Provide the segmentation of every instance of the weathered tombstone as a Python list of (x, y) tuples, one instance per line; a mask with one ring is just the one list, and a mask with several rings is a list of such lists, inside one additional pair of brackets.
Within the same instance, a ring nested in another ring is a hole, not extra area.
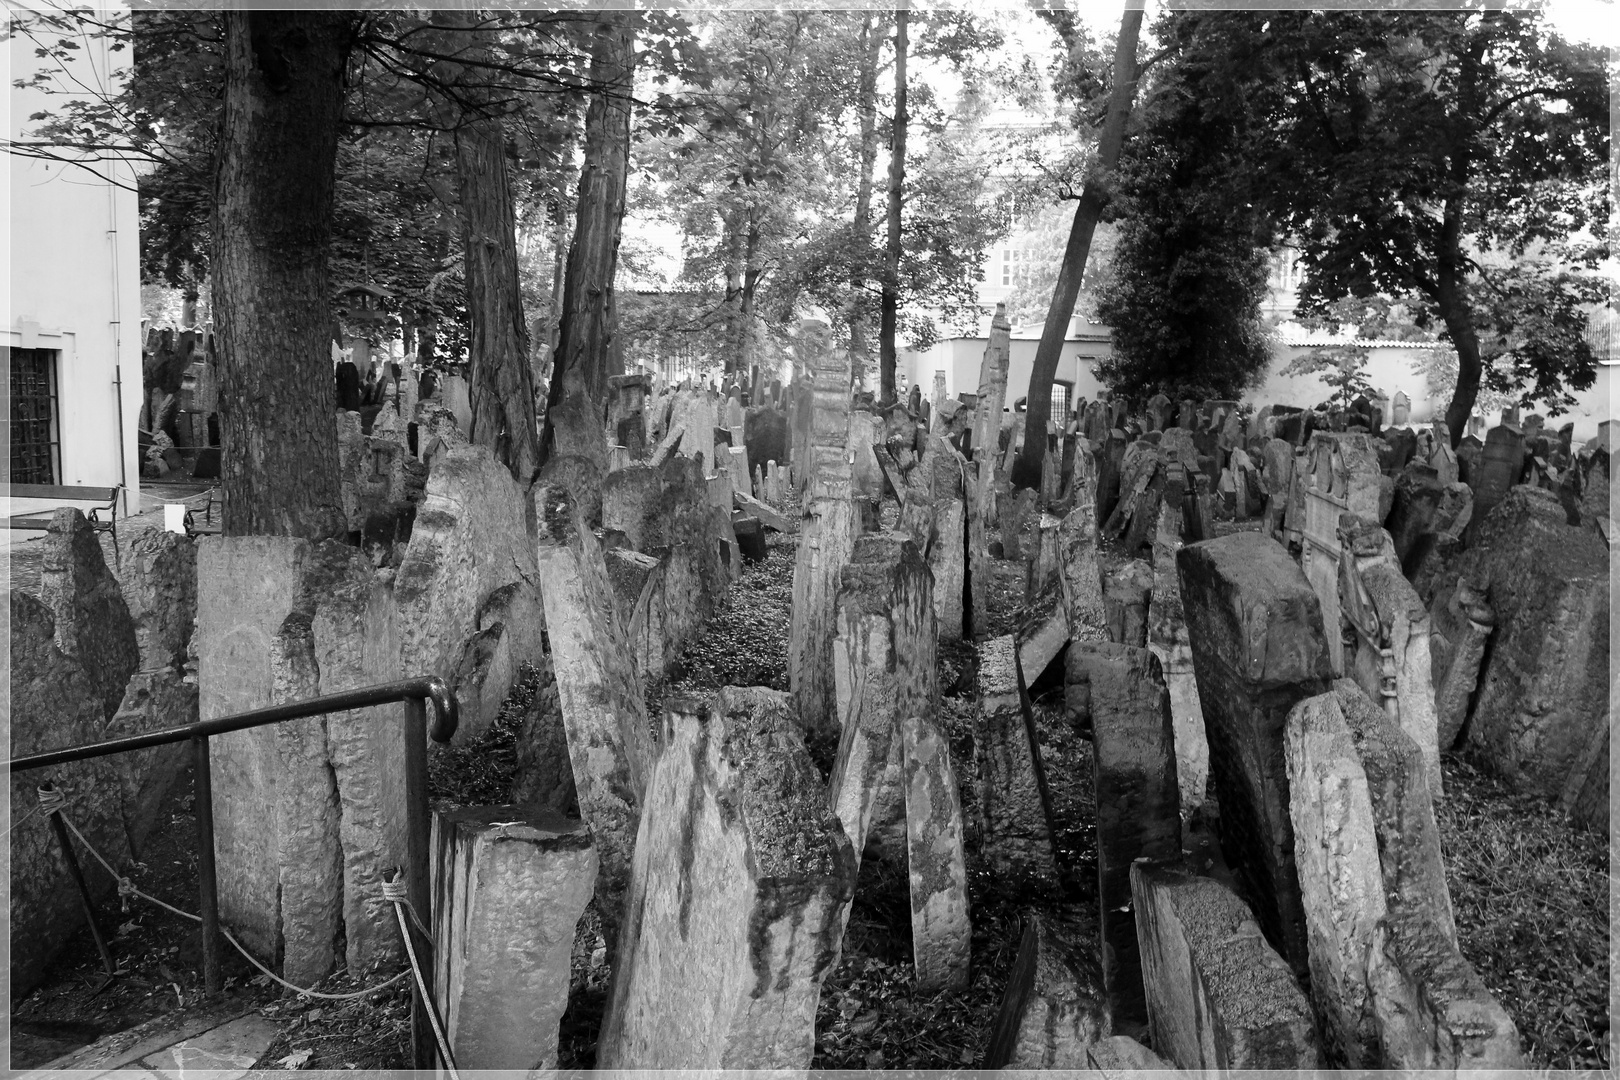
[(885, 490), (884, 478), (873, 449), (881, 442), (880, 432), (883, 418), (862, 409), (855, 409), (849, 413), (849, 450), (852, 457), (851, 466), (854, 494), (881, 501)]
[(538, 537), (537, 569), (542, 581), (547, 631), (581, 813), (596, 842), (600, 864), (596, 889), (610, 954), (618, 951), (618, 919), (631, 876), (631, 857), (653, 754), (645, 703), (625, 630), (620, 621), (600, 544), (587, 528), (571, 495), (563, 488), (540, 484), (534, 493)]
[(1342, 675), (1344, 668), (1338, 585), (1340, 556), (1338, 533), (1339, 518), (1347, 512), (1373, 521), (1383, 520), (1378, 510), (1380, 472), (1370, 438), (1366, 435), (1318, 433), (1312, 437), (1308, 465), (1300, 480), (1304, 508), (1301, 565), (1320, 602), (1329, 658), (1335, 675)]
[(1430, 610), (1432, 631), (1431, 644), (1431, 675), (1434, 686), (1436, 717), (1436, 745), (1443, 752), (1453, 749), (1467, 717), (1468, 708), (1478, 684), (1479, 671), (1488, 639), (1495, 625), (1495, 614), (1486, 601), (1483, 592), (1459, 576), (1453, 587), (1442, 589), (1435, 597)]
[(837, 715), (832, 659), (837, 593), (841, 572), (859, 534), (848, 454), (849, 355), (831, 347), (825, 324), (806, 319), (800, 326), (801, 351), (811, 379), (809, 432), (805, 463), (808, 483), (795, 565), (789, 659), (791, 683), (801, 722), (810, 730), (831, 727)]
[(1158, 660), (1148, 650), (1129, 645), (1073, 642), (1067, 656), (1069, 683), (1085, 681), (1095, 755), (1094, 789), (1097, 820), (1098, 900), (1102, 932), (1104, 976), (1116, 1030), (1146, 1030), (1147, 1017), (1135, 920), (1131, 910), (1130, 866), (1137, 860), (1166, 861), (1180, 857), (1181, 826), (1175, 744), (1169, 697)]
[(1266, 443), (1263, 453), (1266, 502), (1262, 533), (1270, 537), (1280, 540), (1289, 494), (1293, 485), (1293, 474), (1295, 455), (1292, 446), (1283, 439), (1273, 438)]
[(1149, 431), (1163, 431), (1170, 425), (1172, 403), (1166, 395), (1159, 393), (1149, 399), (1146, 405)]
[[(837, 703), (836, 719), (842, 733), (829, 785), (830, 802), (854, 848), (858, 865), (867, 848), (872, 827), (888, 833), (904, 808), (898, 769), (900, 746), (895, 737), (900, 721), (909, 716), (933, 716), (938, 707), (932, 579), (914, 543), (897, 532), (860, 536), (841, 574), (832, 654)], [(874, 821), (874, 812), (886, 819)], [(882, 854), (898, 856), (892, 849)]]
[(1357, 642), (1353, 663), (1347, 663), (1348, 673), (1421, 749), (1429, 772), (1430, 791), (1438, 797), (1442, 782), (1437, 741), (1435, 697), (1431, 675), (1431, 622), (1415, 590), (1402, 574), (1388, 534), (1371, 523), (1347, 514), (1341, 523), (1341, 608)]
[[(10, 828), (7, 845), (10, 871), (10, 989), (18, 1002), (52, 972), (55, 953), (83, 926), (83, 910), (45, 814), (41, 812), (37, 787), (48, 780), (69, 803), (68, 812), (75, 825), (116, 865), (126, 865), (125, 829), (117, 797), (119, 777), (114, 758), (101, 758), (59, 766), (45, 771), (14, 773), (10, 779)], [(106, 724), (100, 691), (77, 657), (68, 655), (57, 645), (55, 620), (49, 606), (13, 587), (9, 596), (9, 726), (11, 754), (22, 756), (101, 740)], [(86, 867), (86, 881), (97, 900), (114, 884), (97, 869)]]
[(596, 853), (584, 823), (526, 806), (466, 807), (434, 813), (432, 829), (435, 941), (435, 994), (459, 1069), (533, 1072), (557, 1067), (559, 1024), (567, 1004), (570, 958), (577, 923), (591, 897), (597, 872)]
[(98, 534), (78, 508), (62, 507), (55, 511), (42, 543), (39, 597), (54, 614), (55, 642), (63, 654), (79, 662), (94, 685), (104, 720), (110, 720), (118, 710), (130, 678), (141, 666), (141, 651), (127, 602), (114, 575), (107, 569)]
[[(540, 660), (545, 626), (533, 545), (527, 525), (523, 490), (485, 446), (463, 446), (442, 454), (432, 467), (393, 586), (394, 603), (398, 610), (399, 671), (413, 674), (432, 673), (452, 678), (462, 658), (467, 639), (490, 624), (479, 617), (499, 595), (513, 670)], [(461, 742), (479, 733), (475, 721), (464, 720), (456, 738)], [(504, 698), (507, 688), (490, 687), (488, 693)]]
[(934, 720), (923, 716), (908, 716), (900, 724), (902, 781), (904, 785), (914, 970), (919, 990), (966, 989), (970, 971), (971, 931), (963, 840), (963, 817), (947, 737)]
[(1557, 798), (1586, 750), (1592, 732), (1607, 726), (1610, 585), (1607, 547), (1594, 531), (1564, 524), (1562, 511), (1551, 493), (1521, 486), (1512, 490), (1483, 524), (1465, 562), (1464, 572), (1478, 574), (1496, 616), (1496, 628), (1483, 664), (1467, 737), (1513, 786)]
[(1141, 648), (1147, 645), (1149, 605), (1154, 583), (1153, 567), (1145, 560), (1133, 559), (1117, 567), (1105, 577), (1103, 593), (1109, 640)]
[(945, 422), (945, 418), (941, 415), (942, 407), (947, 398), (946, 373), (942, 370), (936, 370), (933, 377), (932, 392), (932, 420), (931, 431), (940, 431)]
[(1468, 478), (1475, 495), (1475, 511), (1468, 538), (1471, 543), (1477, 539), (1479, 529), (1492, 510), (1518, 482), (1524, 466), (1525, 450), (1523, 433), (1516, 427), (1505, 422), (1489, 431), (1479, 460), (1478, 479)]
[(972, 466), (969, 471), (966, 515), (968, 524), (968, 585), (971, 595), (972, 635), (980, 637), (988, 609), (989, 553), (988, 545), (993, 507), (994, 464), (998, 447), (997, 439), (1006, 389), (1010, 349), (1010, 327), (1003, 304), (998, 304), (981, 367), (978, 401), (974, 413), (972, 434)]
[(1180, 805), (1188, 813), (1204, 803), (1209, 769), (1209, 752), (1176, 565), (1176, 554), (1182, 546), (1182, 512), (1172, 499), (1163, 504), (1153, 550), (1154, 587), (1149, 606), (1149, 646), (1159, 659), (1169, 695), (1173, 723)]
[(826, 801), (826, 792), (789, 713), (788, 697), (770, 690), (724, 688), (712, 708), (689, 698), (669, 702), (635, 848), (634, 872), (625, 913), (624, 941), (598, 1043), (599, 1069), (808, 1069), (811, 1060), (821, 980), (832, 970), (856, 880), (855, 854)]
[(1413, 460), (1397, 478), (1393, 505), (1387, 522), (1397, 558), (1406, 566), (1419, 536), (1431, 530), (1433, 519), (1445, 490), (1445, 483), (1435, 469), (1429, 465)]
[(661, 543), (656, 531), (663, 486), (662, 471), (652, 466), (633, 465), (611, 472), (605, 478), (602, 493), (603, 529), (622, 531), (635, 550), (647, 552)]
[(1089, 1069), (1089, 1051), (1109, 1036), (1113, 1023), (1097, 957), (1095, 923), (1086, 912), (1070, 909), (1056, 916), (1042, 913), (1028, 915), (1021, 941), (983, 1063), (985, 1069)]
[(1004, 880), (1026, 883), (1038, 890), (1056, 887), (1057, 871), (1052, 835), (1050, 797), (1039, 747), (1036, 741), (1013, 637), (1004, 635), (979, 645), (978, 700), (974, 742), (979, 768), (983, 850), (996, 874)]
[(1182, 1070), (1309, 1070), (1319, 1064), (1311, 1008), (1289, 966), (1267, 943), (1245, 903), (1217, 881), (1141, 861), (1131, 868), (1131, 878), (1153, 1047)]
[(1367, 777), (1336, 695), (1328, 693), (1300, 701), (1288, 715), (1284, 746), (1290, 787), (1296, 862), (1305, 914), (1310, 960), (1310, 985), (1327, 1060), (1353, 1068), (1371, 1067), (1379, 1062), (1378, 1032), (1366, 967), (1377, 923), (1386, 913), (1383, 876), (1378, 857), (1378, 841)]
[(1300, 700), (1324, 691), (1331, 671), (1323, 636), (1320, 600), (1281, 545), (1252, 533), (1241, 533), (1183, 547), (1176, 557), (1210, 751), (1211, 775), (1219, 802), (1221, 847), (1265, 932), (1299, 973), (1307, 970), (1303, 917), (1294, 869), (1287, 785), (1280, 748), (1287, 711)]

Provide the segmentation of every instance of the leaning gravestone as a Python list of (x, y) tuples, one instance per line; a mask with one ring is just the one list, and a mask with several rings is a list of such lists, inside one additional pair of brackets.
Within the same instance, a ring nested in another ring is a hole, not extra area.
[(595, 840), (600, 858), (597, 895), (610, 952), (617, 952), (618, 917), (631, 876), (631, 858), (653, 753), (645, 703), (625, 632), (617, 612), (600, 543), (587, 528), (570, 494), (564, 488), (541, 485), (535, 491), (535, 515), (539, 528), (538, 571), (543, 581), (547, 630), (580, 808)]
[(64, 654), (79, 661), (95, 685), (104, 720), (110, 719), (118, 709), (130, 676), (140, 667), (141, 657), (134, 626), (119, 584), (106, 566), (97, 532), (78, 509), (63, 506), (55, 512), (41, 547), (40, 599), (54, 612), (56, 644)]
[(1326, 690), (1331, 671), (1323, 637), (1321, 604), (1302, 573), (1279, 544), (1253, 533), (1238, 534), (1183, 547), (1176, 557), (1210, 751), (1211, 776), (1219, 803), (1221, 847), (1267, 936), (1302, 976), (1307, 968), (1303, 915), (1295, 870), (1287, 783), (1282, 754), (1283, 729), (1289, 709), (1300, 700)]
[(825, 789), (788, 712), (787, 696), (755, 688), (725, 688), (711, 707), (690, 698), (670, 702), (641, 820), (624, 926), (624, 944), (599, 1038), (597, 1064), (602, 1069), (808, 1069), (812, 1057), (820, 986), (837, 958), (857, 873), (853, 849), (827, 804)]

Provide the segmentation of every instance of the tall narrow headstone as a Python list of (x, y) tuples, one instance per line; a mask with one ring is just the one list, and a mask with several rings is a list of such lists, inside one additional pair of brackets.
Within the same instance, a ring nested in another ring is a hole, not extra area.
[(978, 399), (975, 408), (972, 435), (972, 455), (967, 512), (968, 524), (968, 575), (971, 598), (972, 634), (980, 637), (988, 611), (989, 548), (994, 500), (994, 477), (999, 434), (1007, 381), (1010, 350), (1010, 327), (1004, 305), (998, 304), (981, 367)]
[(974, 741), (979, 770), (983, 849), (996, 873), (1005, 880), (1028, 883), (1038, 889), (1056, 886), (1057, 876), (1048, 785), (1012, 637), (1003, 635), (979, 645), (978, 684), (978, 711)]
[(802, 723), (811, 730), (832, 727), (837, 714), (832, 655), (840, 574), (851, 553), (860, 526), (853, 500), (852, 477), (848, 453), (849, 423), (849, 354), (831, 347), (826, 324), (806, 319), (800, 328), (800, 350), (811, 380), (811, 393), (806, 397), (808, 441), (806, 451), (807, 485), (795, 567), (789, 653), (790, 680)]

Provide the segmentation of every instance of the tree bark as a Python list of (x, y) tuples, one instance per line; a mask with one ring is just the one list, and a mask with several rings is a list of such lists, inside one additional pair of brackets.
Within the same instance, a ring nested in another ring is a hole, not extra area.
[(343, 75), (355, 25), (353, 12), (309, 11), (233, 11), (225, 14), (226, 86), (211, 236), (214, 330), (221, 360), (221, 421), (225, 535), (273, 535), (320, 539), (344, 534), (347, 526), (341, 508), (330, 334), (332, 323), (328, 261), (332, 223), (335, 160), (344, 92)]
[(865, 298), (868, 279), (867, 260), (871, 244), (871, 203), (877, 147), (876, 130), (876, 89), (879, 59), (883, 38), (878, 31), (877, 19), (869, 14), (862, 22), (862, 55), (858, 93), (858, 109), (860, 117), (860, 168), (853, 221), (854, 250), (856, 261), (851, 280), (852, 287), (849, 312), (852, 381), (858, 383), (862, 379), (869, 360)]
[(545, 431), (541, 446), (541, 464), (558, 454), (580, 455), (594, 462), (606, 475), (607, 451), (604, 428), (609, 376), (614, 376), (616, 320), (614, 283), (627, 180), (634, 53), (633, 13), (610, 11), (600, 14), (589, 75), (597, 90), (586, 115), (585, 158), (580, 180), (577, 223), (568, 262), (558, 345), (549, 392)]
[(1138, 79), (1136, 52), (1143, 16), (1143, 9), (1127, 7), (1123, 15), (1115, 51), (1112, 93), (1094, 164), (1087, 174), (1060, 267), (1054, 292), (1033, 363), (1026, 405), (1024, 443), (1010, 479), (1017, 488), (1039, 488), (1046, 447), (1052, 387), (1083, 276), (1095, 229), (1109, 200), (1111, 174), (1118, 164)]
[(539, 470), (539, 448), (535, 417), (534, 385), (528, 357), (529, 339), (519, 281), (513, 203), (505, 157), (505, 140), (499, 119), (481, 116), (460, 127), (455, 134), (464, 254), (465, 293), (470, 325), (470, 442), (489, 447), (520, 484), (528, 485)]
[(897, 331), (899, 296), (899, 264), (901, 252), (901, 216), (908, 116), (906, 96), (907, 86), (906, 68), (909, 12), (903, 8), (896, 10), (895, 110), (891, 136), (891, 153), (888, 188), (887, 239), (880, 311), (880, 403), (887, 405), (896, 401)]

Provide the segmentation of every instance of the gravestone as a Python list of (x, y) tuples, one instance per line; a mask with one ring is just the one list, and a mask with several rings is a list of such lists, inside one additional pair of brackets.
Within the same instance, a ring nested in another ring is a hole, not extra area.
[(1094, 788), (1097, 821), (1098, 899), (1102, 932), (1104, 976), (1116, 1030), (1146, 1030), (1147, 1018), (1135, 919), (1131, 909), (1130, 869), (1137, 859), (1160, 861), (1178, 859), (1182, 843), (1175, 742), (1169, 696), (1157, 658), (1145, 649), (1129, 645), (1074, 642), (1067, 657), (1069, 683), (1085, 682), (1095, 751)]
[(1131, 883), (1140, 941), (1152, 1045), (1179, 1070), (1308, 1070), (1317, 1067), (1318, 1056), (1311, 1008), (1289, 966), (1267, 943), (1245, 903), (1215, 879), (1197, 877), (1178, 869), (1141, 862), (1131, 868)]
[(1379, 511), (1379, 468), (1370, 437), (1360, 434), (1318, 433), (1312, 437), (1309, 459), (1303, 474), (1295, 473), (1301, 488), (1303, 507), (1301, 567), (1319, 599), (1329, 658), (1336, 676), (1344, 672), (1338, 583), (1340, 558), (1338, 527), (1341, 515), (1348, 513), (1373, 521), (1384, 520)]
[(761, 689), (725, 688), (712, 706), (684, 697), (669, 702), (635, 848), (635, 868), (625, 913), (625, 949), (617, 967), (598, 1043), (597, 1066), (604, 1069), (808, 1069), (813, 1054), (819, 986), (836, 961), (856, 878), (855, 853), (827, 804), (825, 788), (789, 715), (788, 696)]
[(812, 320), (801, 322), (800, 349), (811, 380), (812, 393), (807, 396), (809, 441), (804, 462), (808, 479), (795, 566), (789, 650), (790, 679), (801, 722), (810, 730), (832, 727), (837, 713), (832, 657), (836, 615), (836, 592), (859, 530), (849, 458), (849, 355), (831, 347), (826, 325)]
[(1211, 777), (1219, 803), (1221, 847), (1262, 927), (1298, 973), (1306, 970), (1303, 916), (1293, 862), (1293, 846), (1281, 744), (1287, 713), (1299, 700), (1324, 691), (1331, 672), (1322, 631), (1320, 600), (1281, 546), (1254, 533), (1241, 533), (1183, 547), (1176, 557), (1210, 752)]
[(910, 715), (901, 722), (899, 735), (907, 833), (907, 865), (910, 890), (913, 963), (919, 990), (967, 989), (970, 971), (971, 933), (960, 799), (946, 735), (931, 717)]
[(598, 863), (590, 835), (582, 822), (525, 806), (485, 806), (435, 812), (432, 827), (436, 1001), (459, 1069), (529, 1071), (556, 1068), (560, 1021), (568, 1003), (570, 957), (577, 924), (593, 892)]
[(1176, 563), (1176, 554), (1182, 546), (1182, 512), (1170, 499), (1162, 506), (1153, 551), (1154, 586), (1149, 605), (1149, 646), (1160, 662), (1169, 696), (1173, 723), (1180, 806), (1189, 813), (1204, 803), (1209, 767), (1209, 753)]
[(1095, 921), (1085, 911), (1070, 908), (1055, 914), (1035, 913), (1026, 918), (1021, 942), (993, 1028), (983, 1064), (985, 1069), (1044, 1070), (1089, 1069), (1089, 1052), (1109, 1036), (1113, 1023), (1097, 957)]
[(981, 636), (988, 610), (989, 556), (988, 545), (994, 510), (994, 469), (1007, 380), (1010, 348), (1010, 327), (1003, 304), (998, 304), (981, 366), (978, 398), (973, 417), (972, 440), (972, 464), (967, 474), (968, 586), (971, 593), (971, 634)]
[(631, 876), (631, 858), (653, 753), (644, 699), (625, 631), (617, 612), (601, 544), (585, 525), (577, 504), (565, 488), (540, 484), (533, 494), (538, 533), (537, 568), (542, 580), (547, 632), (581, 815), (592, 832), (599, 858), (596, 894), (610, 954), (618, 954), (619, 917)]
[(142, 665), (141, 649), (127, 603), (116, 578), (107, 567), (98, 534), (80, 510), (69, 506), (56, 509), (41, 544), (39, 597), (53, 613), (56, 645), (64, 655), (79, 662), (94, 685), (104, 720), (110, 720), (118, 710), (130, 678)]

